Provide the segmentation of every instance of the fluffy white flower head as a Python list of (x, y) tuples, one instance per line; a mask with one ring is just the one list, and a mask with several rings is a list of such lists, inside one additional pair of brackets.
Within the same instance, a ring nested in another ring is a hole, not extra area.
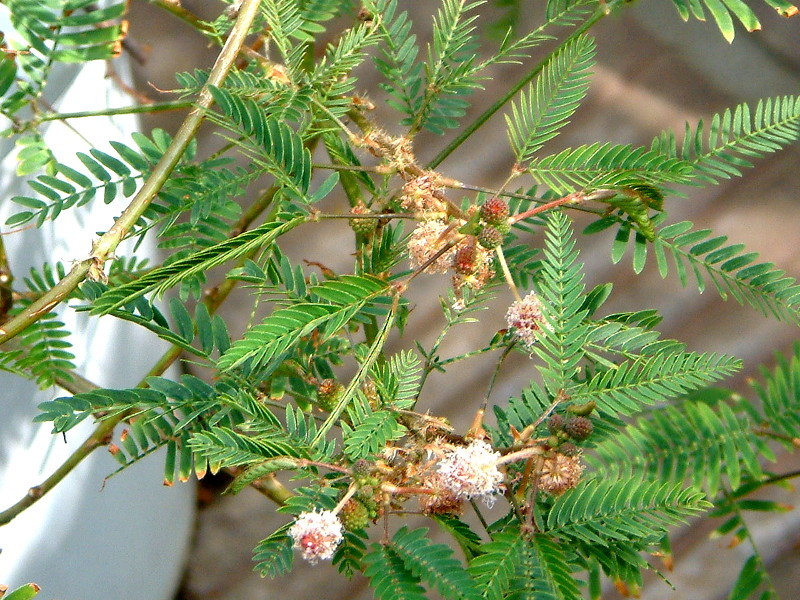
[(542, 303), (538, 297), (534, 292), (530, 292), (522, 299), (514, 302), (509, 308), (506, 314), (506, 320), (509, 327), (513, 329), (516, 336), (528, 347), (533, 346), (536, 341), (536, 332), (544, 328), (549, 328), (549, 324), (545, 321), (542, 311)]
[(441, 485), (450, 491), (459, 498), (468, 499), (475, 497), (481, 497), (487, 505), (492, 505), (495, 494), (499, 493), (503, 475), (496, 466), (501, 457), (500, 453), (493, 451), (490, 445), (483, 441), (475, 440), (470, 445), (457, 447), (448, 452), (444, 456), (437, 464), (437, 471)]
[(294, 542), (293, 547), (301, 550), (303, 558), (312, 564), (316, 564), (320, 560), (327, 560), (331, 559), (337, 547), (343, 540), (343, 527), (341, 521), (332, 511), (324, 510), (319, 512), (315, 511), (301, 513), (293, 525), (289, 528), (288, 533)]
[[(447, 242), (440, 237), (448, 229), (448, 225), (442, 221), (433, 220), (420, 223), (412, 233), (408, 242), (408, 251), (412, 268), (416, 268), (424, 264), (438, 252)], [(450, 267), (457, 248), (453, 247), (446, 251), (425, 269), (425, 273), (446, 273)]]

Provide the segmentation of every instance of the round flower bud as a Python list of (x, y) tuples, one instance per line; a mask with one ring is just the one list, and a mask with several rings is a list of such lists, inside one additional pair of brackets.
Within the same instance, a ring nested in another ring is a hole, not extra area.
[(324, 410), (329, 411), (334, 409), (345, 388), (345, 387), (334, 379), (324, 379), (318, 386), (317, 390), (318, 406)]
[(350, 499), (344, 505), (339, 513), (339, 517), (345, 529), (349, 531), (353, 531), (365, 528), (369, 522), (369, 512), (366, 506), (360, 502), (354, 499)]
[(464, 499), (443, 485), (441, 476), (435, 474), (426, 481), (426, 487), (430, 487), (434, 491), (430, 494), (420, 494), (418, 498), (420, 507), (424, 514), (429, 515), (460, 515), (463, 511)]
[(353, 474), (360, 477), (364, 477), (370, 474), (372, 470), (372, 464), (367, 459), (362, 458), (354, 461), (352, 468)]
[(547, 425), (548, 430), (551, 434), (555, 434), (560, 431), (562, 431), (564, 427), (565, 421), (562, 415), (558, 414), (552, 414), (548, 420)]
[(588, 438), (591, 434), (593, 430), (593, 424), (587, 417), (576, 416), (568, 419), (564, 426), (564, 431), (573, 439), (577, 441), (582, 441)]
[(506, 224), (509, 216), (509, 208), (507, 203), (499, 197), (492, 197), (483, 204), (480, 209), (480, 216), (483, 221), (491, 225), (498, 226), (496, 225)]
[(320, 560), (326, 560), (331, 559), (337, 547), (343, 541), (342, 524), (338, 517), (331, 511), (327, 510), (301, 513), (289, 529), (288, 534), (294, 542), (293, 547), (301, 550), (303, 558), (312, 564), (316, 564)]
[(498, 229), (493, 226), (487, 225), (481, 231), (478, 236), (478, 242), (485, 248), (492, 249), (502, 244), (504, 237), (502, 233)]
[(453, 263), (453, 268), (457, 273), (466, 275), (471, 274), (474, 272), (476, 265), (476, 247), (474, 243), (468, 242), (459, 246), (454, 256)]
[[(364, 236), (368, 236), (374, 232), (377, 226), (377, 219), (371, 218), (350, 218), (348, 222), (353, 231)], [(360, 215), (373, 214), (366, 206), (361, 203), (359, 203), (350, 210), (351, 214), (356, 215)]]
[(580, 453), (580, 449), (574, 444), (567, 442), (561, 444), (558, 448), (558, 452), (565, 455), (569, 457), (578, 456)]

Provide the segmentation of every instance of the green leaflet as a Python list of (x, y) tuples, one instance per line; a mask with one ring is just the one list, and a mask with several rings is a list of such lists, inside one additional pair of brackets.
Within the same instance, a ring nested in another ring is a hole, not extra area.
[(650, 184), (673, 183), (686, 183), (692, 178), (694, 169), (689, 162), (641, 147), (598, 142), (593, 144), (566, 149), (555, 154), (535, 159), (528, 165), (528, 172), (538, 181), (546, 185), (560, 195), (584, 189), (613, 188), (630, 180), (636, 180)]
[(594, 65), (595, 44), (593, 38), (581, 35), (562, 48), (557, 54), (553, 55), (535, 82), (529, 86), (528, 93), (521, 92), (519, 105), (513, 103), (511, 116), (506, 115), (509, 138), (518, 163), (523, 164), (528, 163), (547, 141), (555, 137), (560, 129), (568, 123), (571, 116), (579, 106), (588, 88), (589, 69)]
[(531, 352), (541, 359), (543, 364), (537, 366), (542, 374), (546, 388), (555, 396), (562, 390), (570, 388), (577, 368), (584, 355), (583, 346), (587, 340), (588, 326), (585, 322), (587, 311), (583, 308), (584, 302), (582, 264), (577, 262), (579, 253), (576, 249), (569, 218), (561, 211), (556, 211), (549, 217), (539, 291), (542, 303), (542, 311), (549, 326), (540, 329), (536, 345), (531, 348)]
[(453, 551), (449, 546), (432, 543), (426, 536), (428, 529), (409, 530), (404, 526), (393, 537), (389, 547), (413, 576), (424, 582), (431, 588), (437, 588), (443, 597), (454, 599), (477, 600), (480, 596), (477, 588), (460, 562), (453, 557)]
[(421, 579), (410, 570), (390, 545), (373, 544), (369, 553), (365, 555), (363, 562), (366, 567), (364, 574), (369, 580), (375, 596), (378, 600), (427, 600), (424, 588), (420, 585)]
[[(682, 285), (687, 286), (691, 274), (699, 291), (704, 291), (709, 280), (723, 299), (731, 297), (741, 304), (748, 304), (766, 316), (771, 316), (782, 321), (800, 324), (800, 285), (782, 269), (775, 268), (774, 263), (757, 263), (758, 252), (746, 252), (743, 244), (727, 244), (728, 236), (713, 236), (710, 229), (693, 230), (693, 223), (684, 221), (671, 224), (656, 230), (652, 249), (660, 274), (664, 279), (668, 274), (672, 263)], [(631, 244), (629, 225), (625, 224), (619, 230), (612, 252), (615, 263), (621, 260), (628, 246), (633, 245), (634, 265), (636, 272), (641, 272), (646, 265), (648, 242), (641, 235), (635, 235)], [(652, 220), (658, 225), (666, 218), (660, 214)]]
[(332, 332), (341, 327), (361, 309), (365, 303), (383, 293), (387, 287), (386, 282), (370, 276), (343, 276), (338, 280), (327, 281), (310, 289), (309, 293), (331, 303), (313, 302), (300, 302), (289, 307), (277, 310), (260, 324), (248, 330), (243, 339), (236, 341), (220, 359), (217, 365), (221, 371), (229, 370), (249, 360), (252, 368), (263, 367), (277, 356), (286, 351), (301, 338), (322, 325), (327, 325)]
[(617, 541), (637, 540), (643, 544), (654, 543), (659, 540), (668, 527), (680, 523), (711, 506), (704, 498), (704, 494), (693, 488), (684, 489), (682, 485), (654, 481), (631, 479), (620, 481), (593, 478), (583, 481), (577, 488), (568, 491), (556, 499), (547, 517), (545, 531), (556, 535), (594, 544), (609, 545)]
[(649, 413), (598, 444), (586, 460), (600, 476), (609, 478), (626, 477), (644, 477), (679, 483), (688, 480), (696, 487), (704, 489), (713, 497), (720, 490), (722, 473), (726, 476), (730, 487), (738, 488), (744, 475), (755, 478), (762, 476), (758, 453), (771, 459), (771, 452), (755, 433), (753, 421), (734, 412), (724, 401), (713, 406), (702, 402), (685, 401), (676, 406), (667, 406)]
[(523, 558), (522, 551), (524, 541), (517, 530), (505, 531), (494, 536), (491, 542), (481, 545), (479, 549), (481, 553), (470, 562), (469, 571), (486, 600), (503, 600), (508, 592), (512, 578), (516, 573)]
[(707, 131), (704, 122), (700, 121), (694, 129), (687, 122), (682, 146), (678, 147), (674, 134), (666, 131), (652, 141), (651, 150), (667, 156), (689, 162), (694, 168), (694, 178), (703, 183), (715, 183), (719, 180), (741, 175), (741, 169), (752, 166), (748, 159), (774, 152), (796, 141), (800, 135), (800, 96), (786, 96), (759, 100), (753, 110), (744, 103), (713, 116)]
[(151, 291), (162, 293), (182, 280), (240, 257), (255, 249), (272, 244), (279, 236), (307, 221), (306, 216), (298, 216), (286, 222), (271, 221), (237, 236), (152, 271), (128, 284), (111, 289), (96, 300), (91, 314), (107, 314), (120, 307)]
[[(735, 36), (734, 22), (733, 17), (742, 24), (746, 30), (752, 32), (760, 29), (761, 25), (756, 15), (745, 0), (704, 0), (689, 2), (682, 0), (672, 0), (681, 17), (687, 21), (691, 15), (700, 20), (705, 20), (704, 5), (711, 15), (720, 31), (728, 42), (732, 42)], [(797, 7), (785, 0), (765, 0), (766, 4), (774, 9), (783, 16), (787, 17), (797, 13)]]

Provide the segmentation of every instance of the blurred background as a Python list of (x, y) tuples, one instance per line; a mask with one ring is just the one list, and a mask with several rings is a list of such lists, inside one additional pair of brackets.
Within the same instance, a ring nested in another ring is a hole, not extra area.
[[(646, 145), (665, 128), (682, 135), (685, 121), (694, 122), (742, 102), (800, 91), (800, 17), (784, 20), (765, 5), (754, 3), (764, 30), (750, 34), (740, 30), (730, 46), (711, 23), (682, 22), (669, 0), (646, 0), (605, 20), (592, 31), (598, 43), (597, 64), (587, 100), (547, 151), (599, 141)], [(579, 240), (589, 287), (605, 281), (614, 281), (614, 292), (604, 309), (609, 312), (656, 308), (664, 315), (663, 335), (685, 341), (691, 350), (733, 353), (745, 361), (745, 370), (724, 384), (748, 395), (747, 379), (756, 376), (758, 364), (774, 365), (773, 351), (790, 352), (798, 330), (731, 302), (723, 303), (713, 290), (683, 289), (675, 276), (662, 281), (652, 259), (642, 275), (635, 277), (628, 256), (615, 266), (610, 261), (611, 234), (603, 233)], [(235, 497), (218, 497), (205, 487), (192, 552), (179, 598), (183, 600), (248, 600), (276, 598), (369, 598), (364, 578), (344, 581), (329, 564), (310, 567), (299, 561), (293, 574), (271, 583), (252, 572), (251, 548), (285, 521), (263, 497), (249, 489)], [(668, 198), (666, 208), (672, 222), (688, 219), (744, 244), (796, 277), (800, 276), (800, 237), (797, 226), (800, 215), (800, 145), (762, 160), (742, 178), (690, 192), (687, 198)], [(153, 100), (169, 99), (175, 72), (210, 67), (217, 52), (187, 25), (144, 1), (131, 2), (131, 37), (143, 60), (135, 66), (139, 92)], [(648, 577), (643, 599), (723, 599), (750, 548), (725, 549), (727, 539), (708, 540), (708, 532), (719, 524), (709, 520), (678, 532), (673, 540), (677, 566), (668, 576), (678, 590), (674, 592), (656, 577)], [(481, 187), (500, 186), (513, 162), (500, 113), (438, 169), (446, 175)], [(457, 364), (446, 377), (434, 376), (426, 387), (419, 407), (450, 418), (459, 429), (468, 426), (494, 366), (494, 356), (484, 361)], [(747, 515), (784, 599), (800, 598), (800, 511), (779, 515)], [(352, 233), (344, 224), (327, 222), (312, 236), (295, 236), (285, 250), (295, 260), (320, 260), (339, 273), (351, 269)], [(437, 297), (448, 289), (448, 276), (418, 277), (413, 290), (414, 308), (404, 337), (395, 342), (395, 348), (412, 348), (415, 338), (428, 348), (443, 321)], [(503, 323), (511, 295), (502, 290), (478, 324), (462, 326), (443, 343), (443, 357), (484, 344)], [(523, 65), (505, 65), (492, 70), (484, 92), (472, 95), (473, 108), (465, 123), (483, 110), (547, 50), (545, 46)], [(493, 393), (495, 402), (517, 394), (529, 379), (532, 367), (525, 357), (517, 353), (505, 363)], [(376, 103), (375, 120), (397, 134), (397, 114), (385, 105), (385, 97), (377, 88), (371, 62), (366, 61), (358, 89)], [(436, 1), (402, 0), (399, 5), (410, 13), (419, 41), (428, 41)], [(245, 291), (222, 308), (233, 332), (242, 331), (251, 315), (252, 300)], [(414, 142), (421, 163), (435, 155), (455, 133), (440, 137), (423, 133)], [(223, 7), (212, 0), (183, 0), (183, 6), (206, 20), (215, 18)], [(184, 113), (174, 112), (144, 117), (146, 128), (159, 127), (174, 132)], [(542, 1), (526, 2), (519, 29), (524, 32), (541, 23)], [(209, 127), (201, 138), (201, 154), (211, 153), (222, 144)], [(800, 457), (782, 456), (772, 470), (780, 473), (800, 469)], [(326, 210), (346, 211), (345, 198), (328, 198)], [(787, 488), (773, 498), (796, 505), (798, 494)], [(492, 2), (480, 9), (489, 23), (501, 15)], [(331, 22), (323, 39), (332, 39), (348, 22)], [(485, 39), (487, 49), (497, 40)]]

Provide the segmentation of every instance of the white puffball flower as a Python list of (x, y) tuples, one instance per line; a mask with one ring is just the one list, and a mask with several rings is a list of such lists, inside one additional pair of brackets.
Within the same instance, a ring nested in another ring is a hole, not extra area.
[[(441, 236), (448, 230), (448, 225), (440, 220), (420, 222), (412, 233), (408, 242), (408, 249), (411, 267), (416, 268), (424, 264), (436, 254), (448, 241)], [(427, 274), (437, 273), (446, 273), (451, 266), (457, 248), (451, 247), (424, 269)]]
[(315, 511), (300, 513), (293, 525), (289, 528), (288, 533), (294, 542), (293, 547), (301, 550), (302, 557), (312, 564), (316, 564), (319, 560), (327, 560), (331, 559), (336, 549), (343, 539), (343, 526), (336, 514), (328, 510), (323, 510), (319, 512)]
[(500, 453), (494, 452), (490, 445), (483, 441), (475, 440), (467, 446), (457, 447), (447, 452), (442, 459), (438, 462), (436, 467), (441, 485), (460, 498), (467, 499), (480, 496), (489, 507), (494, 503), (494, 495), (500, 493), (500, 485), (503, 480), (503, 475), (496, 465), (501, 458)]
[(550, 329), (550, 325), (545, 321), (542, 311), (542, 302), (534, 292), (530, 292), (522, 299), (514, 302), (509, 308), (506, 314), (506, 320), (509, 327), (513, 329), (514, 334), (529, 348), (536, 342), (536, 332), (544, 328)]

